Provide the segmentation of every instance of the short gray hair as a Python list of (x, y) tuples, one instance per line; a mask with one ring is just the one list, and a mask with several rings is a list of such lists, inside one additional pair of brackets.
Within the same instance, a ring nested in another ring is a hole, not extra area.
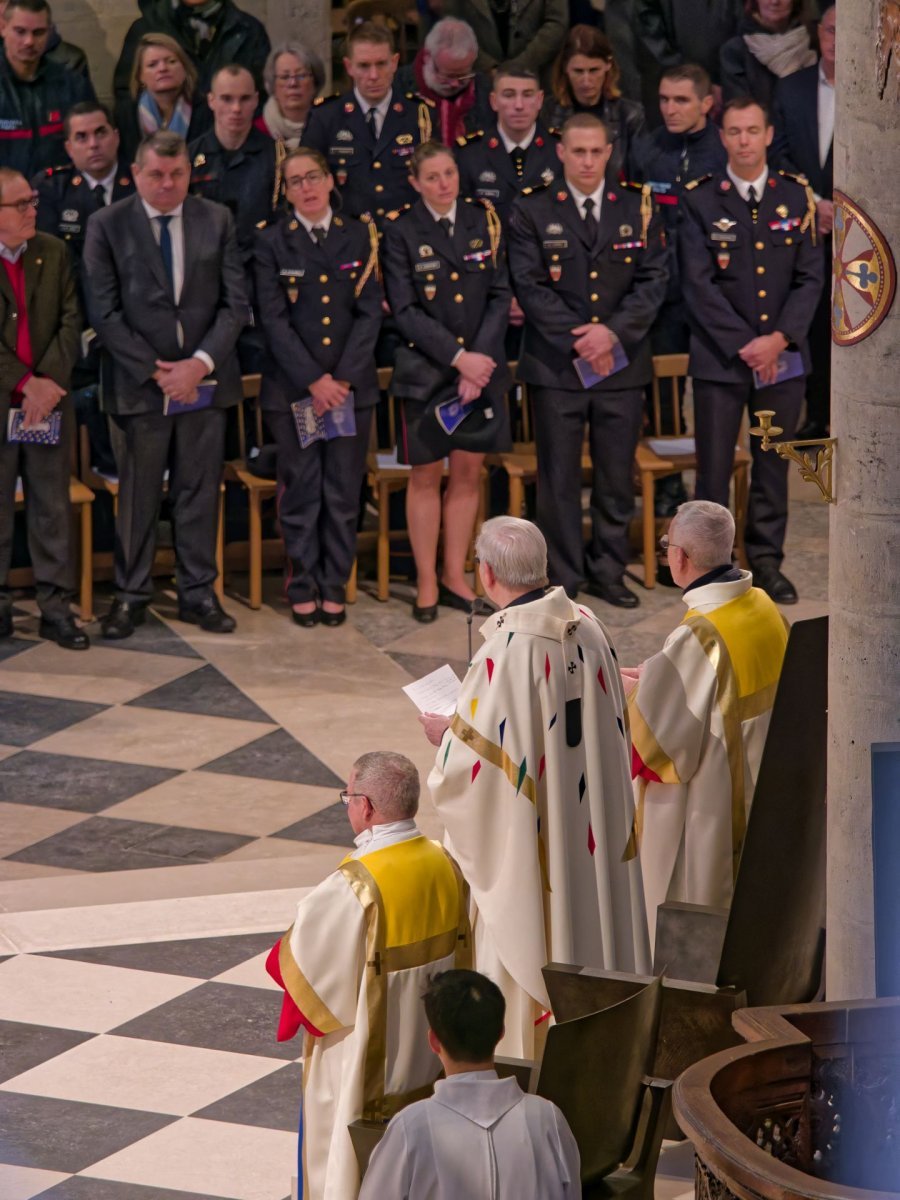
[(472, 27), (466, 22), (454, 17), (447, 17), (436, 22), (427, 35), (423, 44), (433, 60), (440, 51), (448, 52), (454, 59), (461, 59), (470, 56), (477, 56), (479, 48), (476, 35)]
[(477, 558), (490, 566), (498, 582), (509, 588), (533, 589), (547, 585), (547, 544), (540, 530), (531, 522), (511, 516), (498, 516), (483, 523), (476, 540), (475, 549)]
[(392, 820), (412, 819), (417, 813), (420, 793), (420, 783), (418, 771), (414, 763), (404, 755), (388, 751), (374, 751), (362, 755), (353, 765), (355, 773), (355, 787), (368, 798), (375, 809), (383, 816)]
[[(720, 504), (703, 500), (696, 500), (679, 505), (670, 527), (670, 540), (682, 548), (695, 568), (710, 570), (717, 566), (730, 562), (735, 538), (735, 523), (731, 512)], [(672, 526), (677, 527), (677, 536), (672, 536)]]
[(135, 163), (142, 167), (148, 153), (152, 152), (162, 158), (176, 158), (183, 157), (190, 163), (187, 145), (184, 139), (180, 135), (169, 130), (159, 129), (150, 134), (139, 143), (135, 153)]
[(325, 70), (321, 58), (312, 50), (297, 41), (287, 40), (276, 45), (269, 54), (266, 60), (263, 71), (263, 78), (266, 91), (270, 96), (274, 93), (275, 81), (275, 71), (278, 58), (285, 54), (290, 54), (297, 58), (313, 76), (317, 94), (325, 83)]

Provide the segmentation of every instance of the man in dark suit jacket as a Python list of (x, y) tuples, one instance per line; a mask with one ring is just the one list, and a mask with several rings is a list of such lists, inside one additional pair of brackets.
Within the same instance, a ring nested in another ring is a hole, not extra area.
[[(835, 103), (835, 6), (831, 5), (824, 10), (818, 26), (818, 37), (821, 54), (819, 63), (780, 79), (775, 93), (774, 116), (775, 132), (770, 160), (775, 167), (798, 173), (807, 179), (816, 199), (818, 228), (827, 277), (832, 257), (833, 191), (833, 138)], [(831, 367), (831, 287), (825, 286), (809, 332), (811, 367), (806, 390), (807, 409), (805, 425), (797, 432), (799, 438), (812, 438), (826, 435), (830, 416)]]
[[(611, 187), (603, 182), (612, 147), (604, 123), (587, 113), (567, 121), (558, 150), (563, 172), (551, 186), (521, 196), (514, 204), (509, 234), (511, 275), (526, 321), (518, 374), (532, 393), (538, 461), (537, 518), (548, 543), (550, 578), (574, 597), (586, 577), (589, 592), (618, 607), (636, 607), (640, 600), (621, 582), (629, 557), (628, 526), (634, 507), (632, 464), (642, 424), (643, 390), (653, 377), (649, 333), (666, 293), (667, 270), (661, 220), (653, 208), (649, 185), (641, 189)], [(591, 499), (592, 538), (585, 554), (581, 533), (581, 459), (585, 422), (589, 424), (594, 486)], [(585, 385), (574, 367), (578, 357), (601, 378)]]
[[(24, 176), (8, 168), (0, 168), (0, 481), (0, 639), (13, 634), (11, 599), (7, 584), (13, 542), (16, 478), (22, 479), (26, 497), (26, 523), (29, 548), (41, 615), (40, 634), (68, 649), (87, 649), (88, 637), (75, 623), (69, 609), (74, 590), (74, 564), (70, 534), (69, 487), (73, 424), (71, 405), (66, 395), (79, 346), (80, 316), (75, 283), (64, 244), (54, 237), (36, 232), (34, 193)], [(8, 428), (12, 408), (22, 410), (26, 426), (38, 425), (57, 411), (61, 416), (61, 433), (56, 444), (34, 444), (8, 440)]]
[[(138, 195), (96, 213), (90, 220), (84, 254), (88, 311), (104, 351), (103, 402), (119, 431), (119, 487), (115, 563), (116, 600), (102, 627), (105, 638), (127, 638), (143, 620), (152, 592), (151, 574), (157, 516), (167, 466), (178, 559), (177, 578), (180, 618), (211, 632), (230, 632), (236, 624), (220, 607), (213, 590), (218, 503), (224, 445), (226, 409), (242, 401), (242, 386), (235, 345), (249, 308), (231, 214), (223, 206), (189, 195), (190, 165), (184, 140), (166, 130), (153, 135), (140, 146), (133, 172)], [(202, 382), (208, 377), (217, 381), (214, 389)]]
[[(729, 157), (725, 173), (689, 183), (684, 198), (678, 244), (683, 293), (691, 324), (690, 371), (693, 381), (697, 457), (696, 498), (727, 505), (735, 447), (744, 410), (773, 409), (786, 438), (794, 437), (809, 366), (807, 335), (823, 284), (823, 260), (815, 238), (815, 208), (811, 192), (796, 180), (767, 171), (766, 152), (773, 135), (765, 111), (749, 97), (725, 105), (722, 138)], [(755, 582), (779, 604), (796, 603), (797, 591), (780, 570), (787, 519), (787, 464), (773, 452), (762, 452), (759, 439), (750, 439), (753, 461), (745, 543)], [(783, 368), (800, 356), (800, 374), (778, 380)]]

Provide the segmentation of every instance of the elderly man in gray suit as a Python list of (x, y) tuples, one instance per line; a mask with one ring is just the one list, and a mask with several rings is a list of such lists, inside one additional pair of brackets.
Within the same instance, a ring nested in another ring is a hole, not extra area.
[(249, 312), (242, 266), (230, 213), (224, 206), (189, 195), (190, 164), (184, 140), (165, 130), (146, 139), (138, 149), (133, 170), (137, 194), (97, 212), (88, 223), (84, 260), (88, 312), (104, 353), (102, 401), (118, 432), (119, 501), (115, 553), (115, 601), (101, 628), (105, 639), (126, 639), (144, 619), (151, 596), (156, 527), (166, 468), (173, 516), (180, 618), (215, 633), (230, 633), (236, 625), (214, 596), (216, 528), (227, 408), (242, 402), (242, 386), (235, 345)]

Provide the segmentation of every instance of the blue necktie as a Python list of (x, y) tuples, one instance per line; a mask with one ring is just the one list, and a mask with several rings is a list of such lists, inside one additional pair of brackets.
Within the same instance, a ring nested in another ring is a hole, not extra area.
[(159, 245), (165, 271), (174, 297), (174, 277), (173, 250), (169, 224), (172, 219), (171, 215), (159, 216), (160, 237)]

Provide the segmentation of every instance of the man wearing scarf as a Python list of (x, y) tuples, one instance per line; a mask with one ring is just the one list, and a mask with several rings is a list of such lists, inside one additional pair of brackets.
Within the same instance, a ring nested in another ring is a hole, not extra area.
[(490, 80), (483, 74), (475, 71), (474, 65), (478, 52), (478, 46), (473, 29), (464, 21), (449, 17), (437, 22), (430, 31), (413, 62), (398, 72), (398, 84), (402, 89), (414, 92), (435, 104), (433, 116), (434, 132), (445, 145), (452, 146), (468, 133), (481, 131), (492, 121), (493, 115), (490, 105)]

